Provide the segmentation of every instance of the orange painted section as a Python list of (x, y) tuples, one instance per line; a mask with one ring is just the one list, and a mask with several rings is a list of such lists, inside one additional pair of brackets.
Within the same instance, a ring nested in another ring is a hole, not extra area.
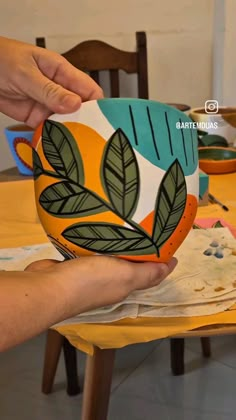
[(85, 179), (85, 186), (90, 189), (96, 192), (103, 199), (107, 200), (106, 196), (103, 189), (100, 178), (100, 167), (105, 144), (106, 143), (103, 137), (99, 135), (96, 131), (89, 127), (85, 125), (78, 123), (68, 122), (64, 124), (71, 132), (77, 141), (82, 158), (84, 167)]
[[(193, 223), (196, 215), (197, 207), (197, 200), (195, 196), (191, 195), (187, 195), (186, 206), (182, 217), (180, 221), (175, 230), (166, 243), (161, 247), (160, 252), (160, 256), (159, 258), (154, 254), (146, 256), (145, 257), (145, 261), (164, 262), (169, 261), (186, 237), (189, 232), (189, 228)], [(154, 214), (153, 210), (140, 224), (143, 229), (151, 235), (153, 224)], [(123, 256), (119, 258), (124, 258), (133, 261), (142, 262), (144, 258), (140, 256)]]
[(32, 157), (32, 148), (30, 143), (28, 140), (21, 138), (23, 139), (16, 139), (14, 143), (15, 149), (16, 152), (19, 158), (26, 167), (32, 170), (33, 166)]

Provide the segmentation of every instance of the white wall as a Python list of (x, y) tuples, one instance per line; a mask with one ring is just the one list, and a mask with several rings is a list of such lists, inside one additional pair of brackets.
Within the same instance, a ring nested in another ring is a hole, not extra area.
[(225, 3), (225, 26), (224, 37), (223, 42), (224, 42), (222, 62), (222, 105), (236, 105), (236, 50), (235, 46), (236, 40), (236, 26), (235, 22), (236, 14), (236, 4), (235, 0), (226, 0)]
[[(214, 0), (120, 0), (116, 2), (109, 0), (68, 0), (64, 2), (56, 0), (42, 0), (38, 2), (31, 0), (12, 0), (1, 4), (0, 23), (1, 35), (19, 39), (23, 41), (34, 43), (37, 36), (46, 36), (48, 40), (46, 47), (62, 52), (84, 39), (94, 38), (101, 39), (123, 49), (132, 50), (135, 46), (135, 31), (142, 30), (147, 31), (150, 98), (166, 102), (175, 102), (186, 103), (192, 106), (201, 106), (207, 99), (211, 99), (212, 91), (212, 65), (213, 43)], [(2, 129), (9, 121), (6, 117), (0, 116), (0, 170), (10, 167), (13, 163), (6, 142), (2, 140)], [(134, 85), (132, 78), (131, 88), (127, 83), (124, 94), (129, 95), (133, 93)]]

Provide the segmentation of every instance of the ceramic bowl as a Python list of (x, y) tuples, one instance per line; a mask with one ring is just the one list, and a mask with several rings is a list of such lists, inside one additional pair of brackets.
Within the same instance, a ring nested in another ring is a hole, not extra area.
[(221, 135), (210, 134), (206, 134), (202, 136), (199, 135), (198, 138), (198, 142), (200, 147), (228, 147), (228, 144), (224, 137), (220, 136)]
[(227, 141), (228, 145), (232, 147), (234, 145), (236, 137), (236, 107), (224, 106), (226, 107), (218, 107), (218, 102), (215, 100), (205, 101), (205, 108), (199, 108), (191, 109), (189, 113), (190, 118), (199, 125), (200, 124), (202, 130), (206, 131), (209, 135), (218, 135), (222, 137)]
[(199, 150), (199, 166), (205, 173), (210, 174), (219, 174), (235, 172), (236, 170), (236, 149), (227, 147), (201, 147), (197, 150)]
[(70, 115), (53, 115), (38, 128), (34, 137), (33, 164), (36, 200), (39, 217), (48, 237), (66, 258), (98, 254), (112, 255), (135, 261), (168, 261), (180, 245), (190, 230), (196, 214), (199, 188), (197, 137), (196, 132), (186, 127), (191, 121), (187, 115), (172, 107), (153, 101), (137, 99), (120, 99), (116, 98), (85, 102), (78, 111)]

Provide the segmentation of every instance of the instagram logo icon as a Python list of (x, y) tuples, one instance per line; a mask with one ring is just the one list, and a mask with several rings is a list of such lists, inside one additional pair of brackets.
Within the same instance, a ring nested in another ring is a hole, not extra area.
[(216, 100), (207, 100), (205, 103), (205, 112), (208, 114), (216, 114), (218, 112), (219, 106), (218, 101)]

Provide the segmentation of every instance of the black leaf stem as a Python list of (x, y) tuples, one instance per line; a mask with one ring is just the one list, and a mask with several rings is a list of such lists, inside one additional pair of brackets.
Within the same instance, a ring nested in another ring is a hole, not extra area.
[[(43, 175), (58, 179), (63, 180), (67, 178), (62, 177), (62, 176), (55, 172), (44, 170), (43, 170), (41, 175)], [(78, 185), (75, 182), (69, 179), (66, 179), (70, 182), (76, 185)]]

